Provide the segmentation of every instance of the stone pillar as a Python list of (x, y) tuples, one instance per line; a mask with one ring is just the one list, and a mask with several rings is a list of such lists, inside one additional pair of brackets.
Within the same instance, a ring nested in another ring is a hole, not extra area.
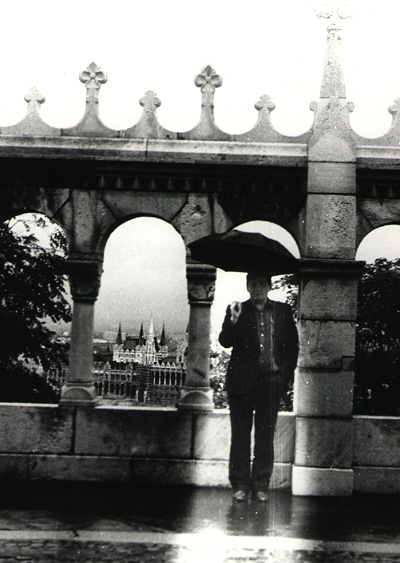
[(338, 24), (342, 19), (338, 8), (333, 8), (322, 15), (329, 19), (324, 69), (319, 102), (311, 105), (315, 115), (311, 136), (308, 142), (308, 182), (302, 246), (304, 259), (300, 266), (300, 296), (298, 325), (300, 342), (300, 352), (295, 384), (296, 438), (292, 485), (293, 493), (299, 495), (339, 496), (352, 494), (353, 488), (352, 451), (352, 412), (353, 398), (357, 285), (361, 270), (360, 264), (354, 261), (356, 249), (356, 142), (348, 117), (354, 106), (347, 101), (341, 53), (341, 34)]
[(301, 260), (301, 273), (299, 317), (300, 353), (295, 385), (296, 441), (292, 488), (295, 495), (343, 496), (351, 494), (353, 489), (352, 453), (352, 427), (356, 312), (357, 298), (357, 285), (364, 263), (349, 260), (319, 259)]
[(95, 406), (97, 402), (96, 394), (92, 379), (93, 357), (93, 343), (94, 309), (99, 290), (102, 268), (101, 260), (71, 257), (68, 262), (71, 291), (73, 302), (73, 316), (72, 321), (68, 376), (61, 393), (60, 406)]
[(185, 386), (182, 388), (180, 402), (178, 406), (179, 410), (191, 410), (212, 411), (214, 407), (213, 402), (213, 395), (210, 385), (209, 375), (210, 357), (210, 310), (214, 298), (216, 275), (216, 271), (214, 267), (199, 263), (189, 262), (187, 266), (188, 296), (190, 307), (188, 338), (188, 345), (187, 368)]

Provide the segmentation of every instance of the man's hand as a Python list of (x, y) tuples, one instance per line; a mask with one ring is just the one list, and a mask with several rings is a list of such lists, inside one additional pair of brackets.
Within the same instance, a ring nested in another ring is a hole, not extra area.
[(236, 325), (242, 309), (242, 303), (238, 302), (239, 301), (235, 301), (230, 305), (230, 309), (231, 315), (230, 319), (233, 325)]

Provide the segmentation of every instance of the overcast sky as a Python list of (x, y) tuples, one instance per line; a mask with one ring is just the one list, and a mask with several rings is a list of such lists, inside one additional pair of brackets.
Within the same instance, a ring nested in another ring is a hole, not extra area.
[[(327, 23), (316, 17), (314, 10), (324, 3), (305, 0), (232, 2), (227, 0), (203, 0), (199, 2), (184, 0), (154, 0), (150, 2), (129, 0), (56, 2), (47, 0), (38, 2), (13, 0), (1, 6), (2, 28), (0, 36), (1, 60), (0, 125), (11, 125), (23, 118), (27, 107), (22, 97), (34, 85), (47, 99), (41, 110), (43, 119), (53, 126), (64, 127), (75, 125), (84, 113), (85, 89), (78, 79), (79, 73), (93, 60), (108, 74), (108, 82), (100, 91), (100, 115), (106, 125), (116, 129), (128, 128), (137, 122), (141, 114), (139, 100), (146, 90), (153, 89), (163, 103), (157, 113), (163, 126), (176, 131), (188, 130), (196, 124), (199, 116), (201, 95), (193, 83), (195, 75), (210, 63), (223, 78), (223, 85), (215, 94), (215, 115), (218, 126), (227, 132), (238, 133), (251, 129), (258, 117), (253, 105), (263, 93), (270, 95), (277, 106), (271, 117), (275, 126), (282, 134), (297, 135), (309, 129), (313, 116), (308, 104), (319, 97)], [(96, 309), (96, 327), (116, 328), (120, 320), (125, 328), (138, 326), (142, 320), (147, 324), (152, 312), (157, 330), (165, 322), (168, 330), (184, 329), (187, 323), (186, 289), (182, 240), (169, 225), (139, 219), (124, 225), (113, 234), (107, 246), (101, 293)], [(343, 23), (343, 48), (348, 100), (354, 102), (355, 110), (350, 118), (353, 128), (361, 135), (372, 137), (385, 134), (392, 120), (387, 108), (400, 94), (400, 73), (398, 69), (400, 3), (390, 0), (349, 2), (355, 8), (353, 18)], [(245, 297), (242, 276), (220, 274), (212, 322), (218, 329), (226, 304), (233, 299)], [(397, 255), (400, 238), (394, 230), (386, 232), (382, 241), (371, 245), (382, 253), (384, 244), (389, 245), (391, 254)], [(367, 255), (357, 257), (373, 259), (370, 249)]]

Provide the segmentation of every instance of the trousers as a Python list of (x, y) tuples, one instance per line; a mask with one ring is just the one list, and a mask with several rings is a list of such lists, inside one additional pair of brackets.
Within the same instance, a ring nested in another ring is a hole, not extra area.
[[(274, 436), (280, 402), (286, 387), (285, 381), (280, 375), (273, 374), (264, 378), (260, 377), (249, 394), (241, 394), (229, 393), (228, 398), (230, 410), (231, 434), (231, 441), (229, 465), (229, 480), (234, 490), (242, 490), (246, 491), (253, 490), (267, 492), (274, 465)], [(254, 437), (253, 460), (251, 464), (251, 433), (254, 419)]]

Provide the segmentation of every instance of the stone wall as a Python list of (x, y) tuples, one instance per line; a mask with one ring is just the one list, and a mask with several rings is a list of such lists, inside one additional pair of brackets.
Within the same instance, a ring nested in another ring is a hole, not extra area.
[[(1, 403), (0, 408), (0, 478), (4, 480), (54, 480), (153, 483), (205, 486), (228, 486), (229, 414), (226, 410), (203, 413), (168, 409), (101, 407), (90, 409), (49, 405), (15, 404)], [(400, 443), (400, 418), (354, 417), (354, 490), (364, 492), (400, 493), (400, 459), (398, 454)], [(280, 412), (276, 435), (276, 460), (272, 488), (290, 487), (294, 451), (295, 415)]]

